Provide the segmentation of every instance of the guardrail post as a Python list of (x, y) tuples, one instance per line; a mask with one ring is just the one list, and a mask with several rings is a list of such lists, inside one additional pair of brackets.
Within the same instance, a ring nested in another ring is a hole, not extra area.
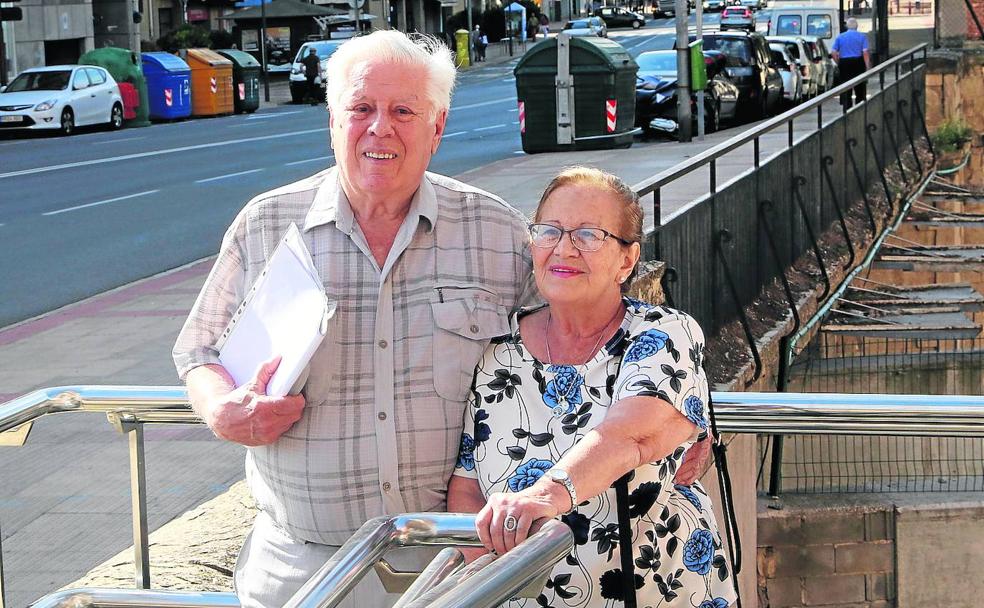
[(864, 206), (868, 216), (871, 227), (872, 235), (877, 234), (877, 226), (868, 196), (866, 184), (860, 173), (855, 157), (853, 153), (853, 148), (857, 146), (859, 142), (854, 138), (848, 138), (846, 142), (846, 148), (854, 176), (861, 193)]
[(895, 116), (894, 112), (890, 110), (886, 110), (883, 115), (883, 124), (886, 128), (886, 132), (889, 138), (892, 147), (895, 153), (897, 166), (904, 181), (907, 187), (910, 183), (909, 178), (905, 170), (894, 134), (892, 129), (887, 125), (887, 121), (892, 120)]
[(855, 252), (848, 228), (847, 228), (843, 211), (840, 205), (828, 167), (832, 165), (834, 161), (833, 157), (829, 155), (824, 155), (822, 159), (822, 164), (821, 169), (830, 190), (831, 200), (834, 206), (849, 252), (849, 256), (848, 260), (844, 266), (845, 270), (851, 268), (854, 262), (855, 256)]
[[(922, 176), (923, 172), (923, 169), (915, 143), (913, 138), (911, 129), (909, 128), (908, 121), (904, 119), (900, 121), (904, 129), (912, 151), (917, 168), (917, 174)], [(908, 104), (907, 100), (901, 99), (897, 102), (901, 114), (901, 110), (905, 108)], [(911, 113), (909, 117), (911, 120)]]
[(800, 192), (800, 187), (808, 182), (801, 174), (794, 177), (794, 197), (800, 210), (807, 233), (811, 243), (811, 247), (815, 255), (820, 273), (824, 283), (824, 291), (817, 297), (818, 301), (823, 301), (831, 291), (831, 284), (817, 239), (808, 215), (805, 203)]
[(887, 213), (891, 214), (894, 208), (892, 195), (884, 174), (885, 167), (882, 161), (872, 134), (877, 130), (877, 126), (873, 123), (867, 123), (865, 131), (878, 171), (878, 174), (885, 193), (888, 209)]
[(150, 589), (150, 579), (148, 525), (146, 490), (146, 478), (143, 424), (138, 422), (123, 422), (122, 429), (128, 436), (130, 465), (131, 495), (132, 523), (133, 528), (135, 581), (137, 588), (144, 589)]
[(746, 316), (725, 254), (723, 250), (724, 244), (732, 241), (733, 237), (728, 229), (720, 229), (715, 240), (715, 249), (723, 269), (728, 288), (734, 302), (740, 323), (752, 354), (755, 366), (755, 372), (752, 378), (745, 384), (746, 388), (751, 385), (760, 377), (762, 369), (762, 363), (749, 322)]

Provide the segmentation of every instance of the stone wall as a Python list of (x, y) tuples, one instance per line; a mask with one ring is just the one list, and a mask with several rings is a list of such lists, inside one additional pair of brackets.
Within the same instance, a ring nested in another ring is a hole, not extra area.
[(759, 605), (774, 608), (813, 606), (832, 608), (887, 608), (895, 605), (895, 545), (894, 520), (891, 508), (883, 505), (867, 506), (848, 505), (829, 509), (816, 508), (819, 500), (811, 500), (800, 508), (788, 505), (782, 510), (773, 510), (763, 504), (759, 512), (758, 559), (757, 563), (760, 597)]

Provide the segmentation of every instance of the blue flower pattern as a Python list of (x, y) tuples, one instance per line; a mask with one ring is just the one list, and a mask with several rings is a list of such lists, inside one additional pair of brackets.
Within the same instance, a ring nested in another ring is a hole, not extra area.
[(575, 407), (581, 404), (583, 400), (580, 390), (584, 383), (584, 378), (579, 374), (574, 366), (569, 365), (549, 366), (547, 370), (555, 373), (554, 379), (547, 383), (546, 390), (543, 395), (543, 401), (548, 407), (553, 408), (560, 404), (561, 397), (566, 398), (567, 411), (571, 411)]
[(684, 545), (683, 562), (687, 569), (700, 575), (705, 575), (710, 572), (712, 560), (714, 555), (714, 541), (713, 536), (708, 530), (702, 529), (698, 529), (693, 532), (691, 536)]
[[(703, 348), (703, 338), (694, 320), (670, 309), (626, 298), (627, 320), (609, 346), (610, 355), (577, 367), (568, 365), (533, 367), (520, 337), (491, 346), (477, 372), (476, 393), (468, 414), (474, 426), (465, 426), (475, 437), (463, 436), (458, 467), (478, 477), (484, 492), (504, 491), (519, 492), (535, 484), (572, 445), (603, 420), (612, 401), (641, 391), (645, 383), (649, 392), (663, 391), (674, 406), (702, 429), (707, 429), (706, 378), (686, 352)], [(647, 501), (632, 503), (633, 551), (637, 561), (658, 552), (655, 569), (646, 576), (637, 568), (637, 603), (665, 608), (728, 608), (734, 598), (731, 575), (726, 567), (713, 512), (703, 506), (699, 482), (691, 486), (673, 485), (672, 470), (662, 474), (657, 463), (637, 469), (629, 493), (644, 484), (664, 488)], [(617, 534), (608, 529), (616, 523), (614, 490), (609, 489), (604, 496), (581, 503), (565, 520), (580, 522), (575, 528), (577, 542), (568, 560), (557, 565), (551, 575), (554, 586), (546, 588), (538, 600), (514, 600), (505, 605), (509, 608), (528, 608), (537, 604), (574, 608), (611, 608), (612, 599), (624, 592), (618, 568)], [(523, 379), (515, 394), (490, 407), (488, 384), (506, 360), (516, 362), (507, 369)], [(669, 596), (662, 593), (653, 578), (654, 571), (684, 584)], [(654, 533), (672, 519), (677, 522), (671, 533), (660, 536)], [(567, 409), (561, 417), (553, 412), (563, 396)], [(669, 555), (667, 542), (674, 538), (680, 547)], [(670, 385), (673, 375), (678, 377), (676, 389)], [(673, 358), (678, 350), (683, 359)]]
[(650, 329), (637, 336), (623, 358), (623, 362), (636, 362), (652, 356), (664, 348), (669, 337), (665, 332), (655, 329)]
[(475, 443), (471, 435), (464, 433), (461, 438), (459, 452), (456, 467), (469, 471), (474, 470), (475, 466), (474, 452), (475, 448)]
[(509, 478), (508, 483), (509, 488), (514, 492), (518, 492), (533, 485), (548, 470), (552, 467), (554, 463), (548, 460), (534, 459), (529, 460), (518, 467), (515, 474)]
[(707, 426), (703, 401), (695, 395), (691, 395), (685, 400), (684, 405), (685, 414), (688, 419), (700, 428), (706, 430)]

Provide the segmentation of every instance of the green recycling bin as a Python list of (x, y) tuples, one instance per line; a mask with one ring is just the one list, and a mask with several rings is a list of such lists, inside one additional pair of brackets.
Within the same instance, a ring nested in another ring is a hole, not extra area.
[(234, 108), (236, 113), (244, 112), (249, 113), (255, 112), (259, 107), (260, 99), (260, 81), (261, 67), (259, 62), (251, 55), (242, 51), (231, 49), (215, 51), (220, 55), (231, 61), (233, 66), (233, 94)]
[(125, 123), (127, 127), (137, 127), (150, 126), (149, 113), (149, 99), (147, 85), (142, 69), (142, 59), (140, 54), (126, 49), (114, 47), (104, 47), (84, 53), (77, 62), (81, 65), (94, 65), (105, 68), (119, 84), (128, 83), (133, 87), (139, 101), (136, 105), (127, 103), (125, 110), (133, 112), (133, 118), (128, 118)]
[(616, 42), (600, 37), (569, 37), (564, 35), (568, 42), (567, 49), (569, 72), (566, 87), (561, 73), (563, 62), (557, 62), (564, 52), (558, 37), (540, 42), (526, 53), (514, 69), (517, 91), (522, 147), (528, 153), (607, 149), (631, 146), (634, 134), (639, 131), (635, 126), (635, 88), (638, 66), (627, 50)]

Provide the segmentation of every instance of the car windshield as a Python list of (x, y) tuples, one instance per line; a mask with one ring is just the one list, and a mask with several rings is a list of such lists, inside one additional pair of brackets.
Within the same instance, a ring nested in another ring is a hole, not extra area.
[(316, 49), (319, 59), (322, 60), (326, 59), (337, 50), (341, 43), (340, 41), (319, 41), (307, 43), (302, 46), (295, 59), (295, 62), (299, 62), (309, 53), (309, 49), (312, 48)]
[(676, 73), (676, 51), (669, 51), (667, 52), (656, 52), (642, 53), (636, 60), (639, 66), (639, 71), (644, 72), (663, 72)]
[(26, 72), (21, 74), (13, 80), (6, 90), (6, 92), (41, 91), (54, 91), (67, 89), (71, 75), (71, 70), (65, 70), (63, 71), (54, 71)]
[(793, 15), (782, 15), (778, 17), (776, 29), (776, 35), (797, 35), (802, 33), (801, 20), (799, 16)]
[(829, 15), (807, 15), (806, 31), (807, 35), (816, 36), (822, 38), (830, 38), (832, 35), (832, 30), (831, 19)]
[(577, 20), (575, 21), (570, 21), (565, 25), (564, 29), (585, 29), (589, 28), (588, 20)]
[(703, 42), (704, 50), (714, 50), (719, 51), (725, 55), (727, 59), (727, 66), (731, 67), (746, 66), (752, 65), (752, 55), (751, 40), (744, 38), (735, 38), (711, 36), (703, 36)]

